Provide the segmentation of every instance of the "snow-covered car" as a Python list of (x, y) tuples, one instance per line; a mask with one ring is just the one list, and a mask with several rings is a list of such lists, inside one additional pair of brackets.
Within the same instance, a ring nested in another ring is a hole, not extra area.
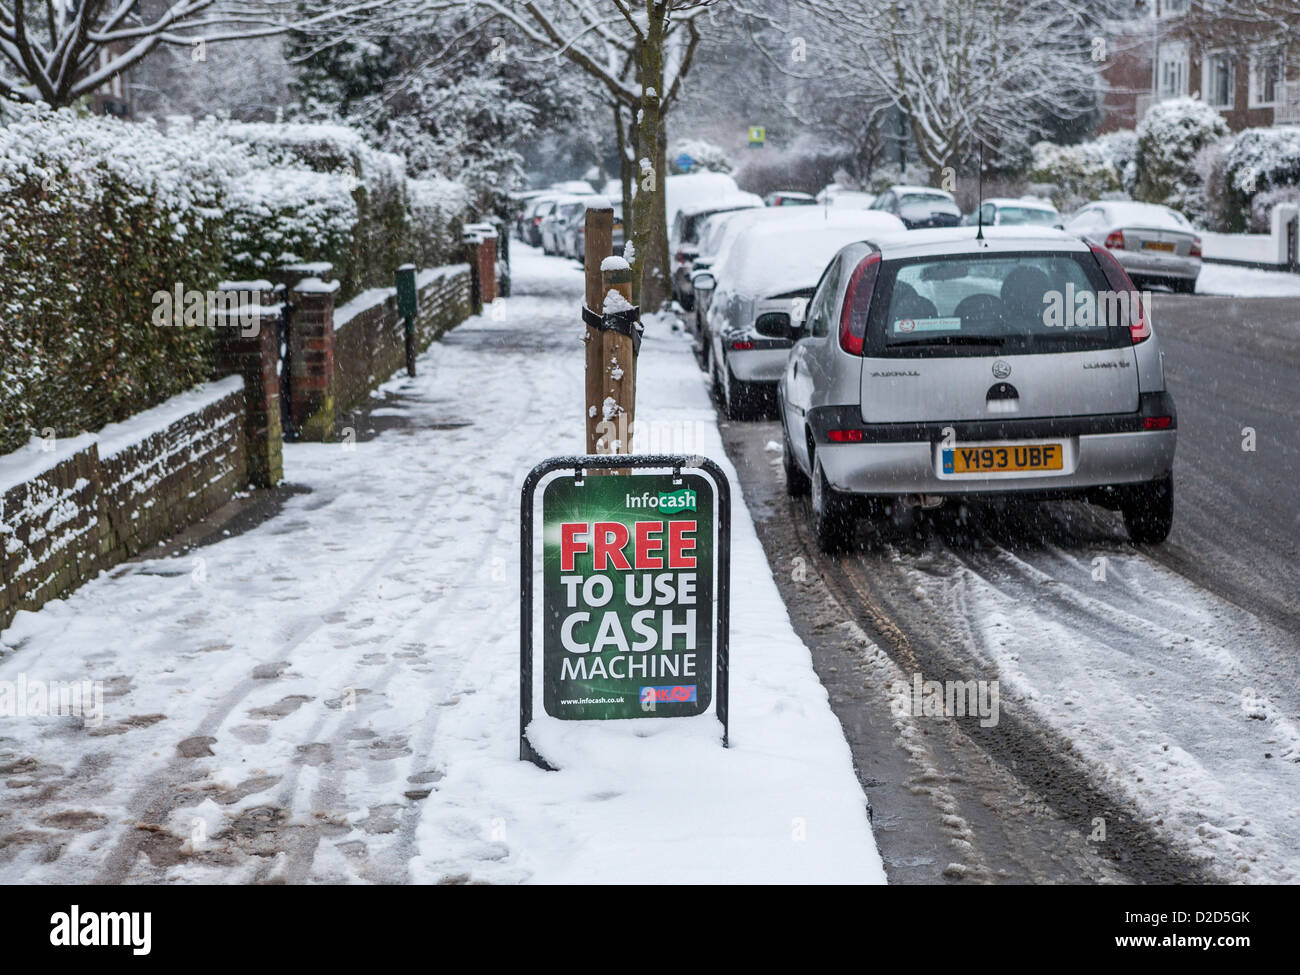
[(575, 220), (583, 220), (585, 213), (585, 203), (582, 198), (570, 197), (560, 197), (544, 216), (540, 225), (541, 246), (544, 253), (550, 255), (565, 255), (565, 235)]
[(702, 342), (705, 362), (728, 418), (744, 419), (769, 406), (791, 345), (790, 328), (793, 314), (806, 301), (827, 261), (845, 244), (876, 234), (894, 234), (904, 231), (900, 222), (892, 216), (864, 211), (824, 211), (804, 209), (790, 213), (788, 219), (758, 219), (743, 227), (718, 261), (709, 270), (695, 274), (708, 305)]
[(554, 207), (556, 200), (560, 198), (559, 194), (547, 192), (534, 198), (525, 209), (523, 220), (523, 239), (525, 243), (535, 247), (541, 246), (541, 225), (545, 217)]
[(519, 191), (509, 194), (513, 230), (516, 237), (521, 240), (527, 242), (525, 226), (529, 210), (536, 199), (544, 194), (544, 191), (536, 190), (529, 191)]
[(804, 206), (813, 205), (817, 202), (811, 194), (795, 191), (775, 191), (763, 196), (764, 204), (770, 207), (791, 206)]
[[(565, 236), (566, 245), (563, 252), (585, 265), (585, 233), (586, 225), (585, 212), (582, 217), (572, 222)], [(622, 203), (613, 203), (612, 254), (621, 256), (624, 251), (625, 235)]]
[(1017, 198), (992, 198), (984, 200), (977, 210), (967, 215), (963, 222), (968, 225), (1001, 226), (1028, 225), (1064, 228), (1063, 218), (1051, 203), (1034, 197)]
[(1202, 265), (1202, 241), (1189, 221), (1178, 211), (1161, 205), (1123, 201), (1090, 203), (1079, 210), (1066, 225), (1066, 229), (1108, 249), (1137, 283), (1166, 285), (1179, 292), (1193, 293)]
[(857, 210), (870, 208), (877, 198), (874, 194), (841, 186), (837, 184), (830, 184), (820, 191), (814, 199), (814, 203), (826, 205), (831, 207)]
[(908, 229), (957, 226), (961, 221), (962, 213), (952, 194), (944, 190), (917, 186), (895, 185), (880, 194), (871, 205), (871, 209), (890, 213), (900, 218)]
[(982, 241), (970, 227), (916, 231), (847, 245), (823, 272), (777, 389), (787, 489), (794, 496), (811, 492), (812, 527), (819, 545), (828, 552), (850, 545), (857, 516), (879, 509), (870, 499), (929, 507), (965, 497), (1079, 498), (1120, 510), (1133, 541), (1158, 544), (1172, 528), (1176, 416), (1149, 310), (1111, 251), (1054, 228), (985, 227)]
[(670, 252), (672, 260), (672, 288), (674, 298), (689, 312), (693, 307), (693, 292), (690, 278), (699, 249), (699, 234), (704, 222), (715, 214), (736, 210), (765, 208), (761, 198), (753, 194), (738, 192), (732, 195), (720, 196), (679, 209), (670, 229)]

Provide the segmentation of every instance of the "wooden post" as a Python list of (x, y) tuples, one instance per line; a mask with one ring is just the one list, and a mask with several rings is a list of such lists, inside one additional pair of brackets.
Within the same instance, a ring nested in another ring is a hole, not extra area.
[[(596, 197), (594, 206), (589, 204), (585, 214), (585, 245), (584, 258), (586, 307), (598, 315), (602, 313), (604, 291), (602, 279), (601, 264), (612, 252), (613, 207), (606, 199)], [(602, 332), (588, 325), (584, 333), (586, 374), (585, 389), (586, 437), (586, 453), (591, 454), (598, 453), (599, 426), (602, 421), (602, 409), (604, 384), (603, 363), (604, 352)]]
[[(635, 410), (635, 355), (633, 338), (611, 328), (603, 333), (602, 381), (602, 403), (612, 399), (612, 415), (606, 418), (610, 424), (604, 427), (598, 453), (630, 454)], [(622, 306), (631, 307), (632, 271), (627, 261), (620, 257), (610, 256), (602, 264), (602, 311), (620, 311)]]

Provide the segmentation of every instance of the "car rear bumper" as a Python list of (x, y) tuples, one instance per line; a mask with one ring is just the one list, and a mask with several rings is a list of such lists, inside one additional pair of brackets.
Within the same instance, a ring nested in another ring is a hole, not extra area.
[(1141, 251), (1113, 250), (1111, 252), (1130, 276), (1134, 275), (1166, 278), (1195, 279), (1201, 270), (1201, 260), (1197, 258), (1160, 255)]
[[(863, 432), (864, 443), (833, 443), (825, 436), (829, 429), (856, 429), (835, 425), (853, 419), (853, 408), (823, 408), (809, 413), (818, 456), (831, 486), (840, 491), (870, 495), (927, 494), (946, 495), (1079, 492), (1092, 488), (1157, 480), (1172, 471), (1177, 435), (1173, 401), (1166, 393), (1144, 394), (1138, 413), (1007, 421), (982, 421), (946, 424), (856, 424)], [(943, 450), (946, 445), (1060, 443), (1063, 467), (1058, 471), (1036, 473), (944, 474)], [(1143, 430), (1147, 418), (1170, 417), (1169, 429)]]

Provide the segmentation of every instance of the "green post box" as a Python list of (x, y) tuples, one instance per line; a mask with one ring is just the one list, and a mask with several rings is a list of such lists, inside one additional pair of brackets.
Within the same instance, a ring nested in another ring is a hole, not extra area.
[(406, 264), (399, 267), (396, 272), (396, 285), (398, 310), (404, 321), (406, 363), (409, 376), (416, 376), (415, 358), (416, 354), (415, 341), (415, 320), (418, 313), (418, 296), (415, 279), (415, 265)]

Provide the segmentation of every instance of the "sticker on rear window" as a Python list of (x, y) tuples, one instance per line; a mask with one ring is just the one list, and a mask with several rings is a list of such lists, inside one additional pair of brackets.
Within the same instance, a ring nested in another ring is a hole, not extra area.
[(934, 318), (907, 318), (895, 320), (893, 324), (893, 332), (897, 335), (903, 335), (918, 332), (953, 330), (961, 330), (961, 317), (936, 317)]

